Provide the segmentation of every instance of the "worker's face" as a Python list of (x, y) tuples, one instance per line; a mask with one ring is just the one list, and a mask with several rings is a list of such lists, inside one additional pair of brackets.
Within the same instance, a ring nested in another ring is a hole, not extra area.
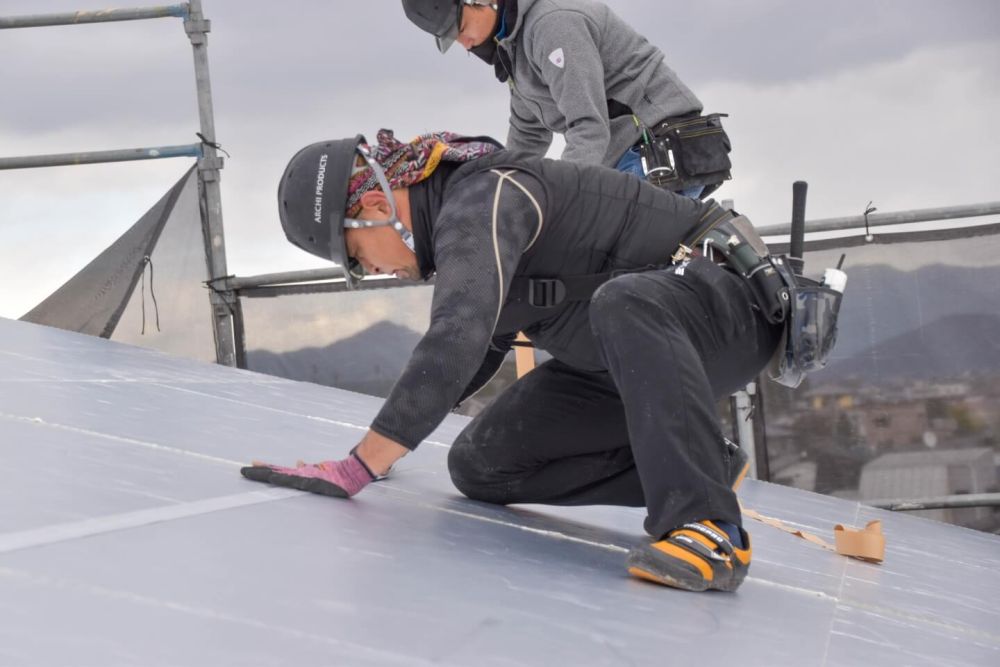
[[(390, 227), (375, 227), (371, 228), (345, 229), (345, 238), (348, 254), (360, 263), (368, 275), (392, 275), (403, 280), (419, 281), (421, 278), (415, 253), (406, 246), (398, 232)], [(363, 207), (357, 218), (364, 220), (375, 220), (383, 221), (391, 219), (391, 208), (382, 196), (380, 201)]]
[(470, 50), (480, 45), (490, 38), (497, 22), (497, 12), (490, 7), (477, 5), (463, 5), (459, 26), (459, 33), (456, 39), (466, 50)]

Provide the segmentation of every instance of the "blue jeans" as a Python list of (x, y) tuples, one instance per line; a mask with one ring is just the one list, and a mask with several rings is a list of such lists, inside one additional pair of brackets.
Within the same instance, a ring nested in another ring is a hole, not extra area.
[[(640, 153), (638, 148), (634, 146), (625, 152), (616, 165), (615, 169), (624, 173), (631, 174), (643, 180), (647, 180), (642, 168)], [(699, 185), (683, 189), (677, 193), (693, 199), (698, 199), (705, 187)]]

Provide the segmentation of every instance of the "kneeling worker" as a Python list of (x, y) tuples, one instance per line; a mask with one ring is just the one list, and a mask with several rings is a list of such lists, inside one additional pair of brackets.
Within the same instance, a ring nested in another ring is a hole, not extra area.
[(290, 468), (258, 463), (241, 471), (250, 479), (341, 497), (355, 495), (413, 449), (463, 400), (493, 378), (519, 330), (554, 357), (511, 385), (466, 427), (450, 449), (448, 464), (453, 484), (470, 498), (493, 503), (600, 504), (646, 507), (645, 529), (654, 539), (630, 552), (626, 567), (635, 576), (690, 590), (736, 590), (747, 574), (752, 552), (734, 491), (747, 467), (746, 456), (723, 437), (716, 413), (716, 400), (745, 385), (763, 369), (776, 349), (781, 332), (735, 258), (767, 254), (748, 221), (714, 203), (680, 196), (605, 167), (550, 160), (501, 150), (490, 140), (428, 133), (405, 145), (384, 130), (370, 148), (362, 136), (311, 144), (293, 157), (279, 187), (280, 220), (291, 243), (342, 265), (352, 286), (364, 272), (415, 280), (435, 279), (430, 326), (366, 435), (345, 459)]

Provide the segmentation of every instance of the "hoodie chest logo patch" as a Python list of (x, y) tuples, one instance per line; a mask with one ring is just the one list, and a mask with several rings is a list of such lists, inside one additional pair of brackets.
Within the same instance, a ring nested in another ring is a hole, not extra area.
[(564, 52), (562, 48), (558, 48), (549, 54), (548, 58), (557, 68), (563, 69), (565, 64)]

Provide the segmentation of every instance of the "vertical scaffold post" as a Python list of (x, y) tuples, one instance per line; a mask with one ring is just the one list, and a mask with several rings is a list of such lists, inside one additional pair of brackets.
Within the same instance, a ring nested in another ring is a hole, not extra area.
[(739, 445), (746, 453), (750, 462), (750, 469), (747, 476), (753, 479), (759, 479), (759, 473), (758, 456), (756, 444), (754, 414), (754, 404), (756, 392), (756, 382), (750, 382), (742, 389), (731, 395), (730, 404), (736, 438)]
[[(201, 212), (210, 285), (218, 285), (228, 274), (225, 252), (221, 202), (220, 173), (223, 163), (216, 150), (217, 144), (215, 129), (207, 50), (207, 35), (211, 27), (210, 22), (203, 17), (201, 0), (192, 0), (188, 3), (189, 11), (183, 25), (192, 45), (193, 50), (201, 133), (204, 141), (203, 157), (198, 160), (199, 188), (202, 200)], [(233, 328), (233, 314), (236, 307), (236, 298), (231, 290), (213, 288), (209, 292), (214, 327), (217, 362), (222, 365), (236, 366), (236, 355)]]

